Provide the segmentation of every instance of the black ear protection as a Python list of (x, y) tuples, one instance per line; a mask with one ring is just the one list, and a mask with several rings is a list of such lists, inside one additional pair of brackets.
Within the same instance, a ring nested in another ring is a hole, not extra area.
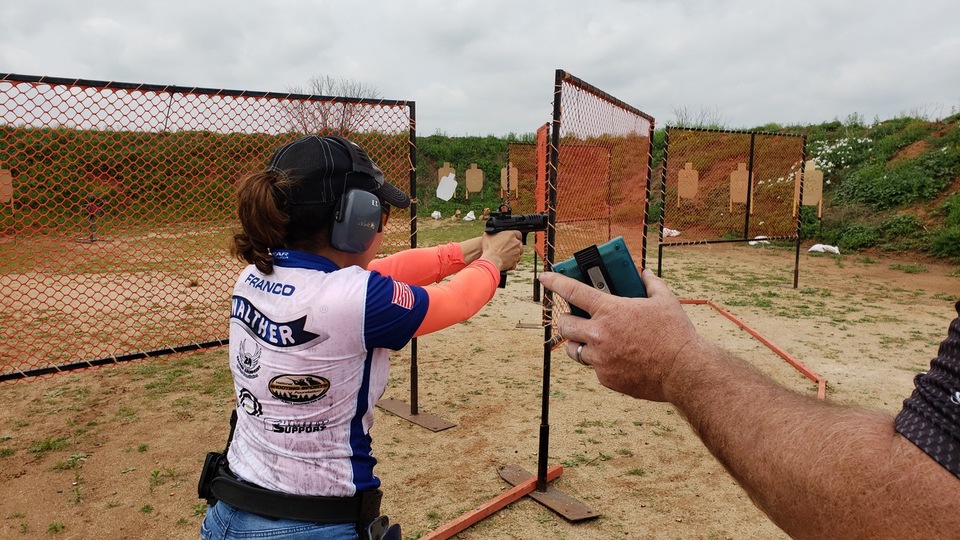
[(331, 235), (331, 246), (338, 250), (350, 253), (360, 253), (367, 250), (378, 232), (382, 231), (382, 210), (380, 200), (375, 194), (357, 189), (351, 189), (341, 197), (335, 209)]
[(383, 173), (361, 147), (337, 135), (327, 137), (336, 141), (348, 151), (352, 164), (352, 169), (345, 184), (345, 192), (340, 198), (335, 209), (331, 235), (331, 247), (349, 253), (360, 253), (368, 249), (376, 234), (382, 230), (382, 210), (379, 198), (369, 191), (348, 188), (350, 175), (358, 174), (373, 178), (378, 186), (383, 183)]

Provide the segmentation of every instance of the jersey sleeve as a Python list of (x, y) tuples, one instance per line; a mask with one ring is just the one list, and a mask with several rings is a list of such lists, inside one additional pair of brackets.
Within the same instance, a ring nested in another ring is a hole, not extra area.
[(456, 241), (435, 247), (410, 249), (379, 259), (375, 259), (368, 265), (368, 269), (409, 284), (422, 286), (439, 282), (446, 277), (461, 270), (466, 266), (461, 246)]
[(447, 282), (425, 288), (429, 297), (429, 308), (420, 327), (416, 332), (416, 336), (427, 334), (466, 320), (476, 314), (494, 295), (499, 282), (499, 270), (492, 262), (482, 259), (477, 259)]
[[(951, 323), (947, 339), (941, 343), (937, 357), (931, 363), (930, 370), (915, 377), (915, 389), (911, 396), (904, 401), (903, 408), (895, 420), (895, 429), (902, 435), (955, 475), (960, 478), (960, 316)], [(960, 315), (960, 301), (957, 310)]]
[(368, 278), (364, 320), (364, 342), (367, 350), (378, 347), (396, 350), (403, 348), (419, 328), (427, 312), (430, 300), (424, 288), (406, 283), (380, 274), (373, 270)]

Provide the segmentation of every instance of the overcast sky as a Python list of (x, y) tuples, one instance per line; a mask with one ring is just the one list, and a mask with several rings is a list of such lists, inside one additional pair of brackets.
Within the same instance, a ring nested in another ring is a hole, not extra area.
[(644, 0), (378, 0), (190, 0), (7, 0), (0, 5), (0, 72), (155, 84), (281, 92), (306, 85), (312, 76), (326, 75), (365, 83), (378, 89), (383, 98), (416, 101), (418, 134), (481, 135), (531, 132), (550, 119), (554, 71), (561, 68), (655, 117), (659, 126), (673, 123), (677, 109), (715, 117), (731, 128), (746, 128), (768, 123), (817, 123), (858, 113), (868, 121), (915, 113), (938, 119), (960, 110), (960, 0), (692, 0), (688, 1)]

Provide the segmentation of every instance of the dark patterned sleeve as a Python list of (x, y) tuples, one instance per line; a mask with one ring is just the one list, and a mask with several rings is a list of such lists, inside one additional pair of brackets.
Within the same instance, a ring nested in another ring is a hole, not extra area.
[[(941, 343), (937, 358), (932, 360), (930, 370), (915, 377), (915, 389), (911, 396), (905, 400), (903, 408), (895, 419), (895, 429), (956, 476), (960, 477), (960, 316), (951, 322), (947, 339)], [(956, 303), (956, 309), (960, 315), (960, 302)]]

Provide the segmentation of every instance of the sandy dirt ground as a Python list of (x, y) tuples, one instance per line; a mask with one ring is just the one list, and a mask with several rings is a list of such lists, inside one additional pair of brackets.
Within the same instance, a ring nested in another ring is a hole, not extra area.
[[(225, 348), (0, 386), (0, 538), (196, 538), (205, 508), (195, 491), (204, 453), (223, 448), (233, 398)], [(931, 261), (877, 254), (826, 255), (801, 253), (799, 288), (792, 288), (794, 251), (767, 246), (723, 245), (666, 249), (663, 274), (680, 298), (713, 300), (828, 380), (827, 400), (895, 413), (912, 388), (913, 374), (925, 369), (946, 332), (960, 288), (958, 268)], [(707, 451), (672, 406), (631, 399), (603, 388), (590, 370), (569, 360), (560, 348), (551, 355), (549, 465), (563, 465), (563, 474), (553, 485), (601, 514), (597, 519), (573, 524), (526, 497), (459, 534), (461, 539), (542, 538), (591, 539), (774, 539), (787, 537), (762, 514)], [(540, 323), (540, 305), (532, 300), (532, 266), (528, 261), (488, 306), (472, 320), (419, 340), (419, 408), (455, 423), (457, 427), (434, 433), (377, 409), (372, 437), (385, 496), (383, 510), (403, 526), (404, 538), (415, 539), (509, 489), (496, 470), (511, 463), (536, 471), (543, 367), (542, 330), (517, 327)], [(816, 385), (708, 305), (684, 307), (704, 335), (753, 363), (790, 389), (816, 398)], [(395, 353), (387, 398), (410, 400), (410, 348)]]

